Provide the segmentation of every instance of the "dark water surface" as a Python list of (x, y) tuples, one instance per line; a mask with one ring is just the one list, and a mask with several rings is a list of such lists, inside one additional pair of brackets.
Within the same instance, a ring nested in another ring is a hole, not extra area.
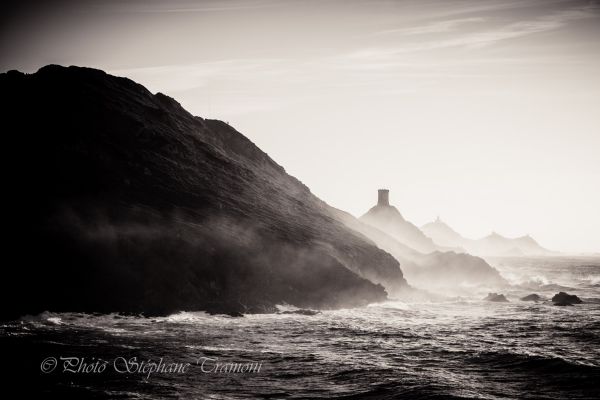
[[(162, 318), (125, 317), (116, 315), (55, 314), (45, 313), (0, 325), (0, 342), (3, 355), (2, 374), (5, 391), (12, 386), (35, 392), (61, 393), (64, 398), (154, 398), (175, 397), (213, 399), (240, 398), (516, 398), (600, 398), (600, 259), (580, 258), (542, 259), (498, 259), (490, 260), (513, 285), (503, 291), (510, 303), (491, 303), (482, 301), (485, 289), (472, 288), (472, 295), (439, 303), (410, 303), (395, 301), (359, 309), (328, 311), (318, 315), (252, 315), (236, 318), (185, 312)], [(560, 290), (576, 294), (584, 300), (583, 304), (570, 307), (557, 307), (548, 302), (531, 303), (519, 301), (519, 297), (535, 292), (548, 298)], [(190, 364), (184, 372), (162, 371), (148, 374), (136, 371), (135, 362), (161, 362), (163, 366)], [(106, 366), (102, 372), (70, 372), (63, 369), (77, 370), (80, 364), (69, 367), (61, 357), (76, 357), (88, 367), (98, 361)], [(241, 372), (214, 371), (217, 364), (236, 363)]]

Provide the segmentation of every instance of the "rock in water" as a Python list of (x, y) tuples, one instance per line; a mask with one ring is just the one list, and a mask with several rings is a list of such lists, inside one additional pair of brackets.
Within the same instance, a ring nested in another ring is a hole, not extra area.
[(3, 310), (0, 317), (13, 317), (45, 311), (88, 311), (163, 314), (185, 309), (237, 315), (250, 312), (273, 312), (276, 304), (285, 303), (304, 308), (328, 308), (357, 306), (386, 299), (387, 293), (408, 287), (396, 259), (330, 215), (330, 207), (239, 132), (224, 122), (192, 116), (170, 97), (159, 93), (154, 95), (138, 83), (89, 68), (48, 66), (31, 75), (14, 71), (0, 75), (0, 90), (2, 94), (4, 163), (3, 189), (8, 213), (2, 225), (8, 234), (5, 258), (12, 260), (10, 268), (3, 268), (0, 291)]
[(561, 306), (569, 306), (575, 304), (580, 304), (584, 302), (577, 296), (575, 295), (569, 295), (568, 293), (564, 292), (559, 292), (559, 293), (555, 295), (552, 297), (552, 301), (554, 305)]
[(301, 310), (295, 310), (291, 311), (291, 310), (286, 311), (278, 312), (278, 314), (292, 314), (308, 316), (312, 316), (316, 315), (321, 314), (321, 312), (317, 310), (303, 309), (299, 309)]
[(494, 302), (509, 302), (503, 294), (493, 293), (489, 293), (484, 299), (484, 300)]
[(544, 300), (542, 298), (542, 297), (537, 294), (530, 294), (519, 299), (522, 301), (533, 301), (535, 302)]

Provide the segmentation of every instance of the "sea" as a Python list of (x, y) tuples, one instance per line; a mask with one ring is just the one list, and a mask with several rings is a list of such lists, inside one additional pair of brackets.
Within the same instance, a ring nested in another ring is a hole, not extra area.
[[(330, 399), (453, 399), (600, 399), (600, 257), (553, 257), (549, 258), (501, 258), (488, 260), (511, 284), (498, 290), (510, 301), (498, 303), (483, 300), (489, 288), (470, 288), (462, 295), (439, 301), (411, 301), (393, 300), (360, 308), (325, 311), (316, 314), (285, 305), (280, 306), (281, 313), (245, 315), (241, 317), (215, 316), (200, 312), (181, 312), (165, 317), (156, 317), (46, 312), (0, 323), (1, 376), (4, 393), (36, 394), (38, 398), (77, 398), (157, 399), (168, 398), (220, 399)], [(573, 306), (554, 306), (549, 299), (560, 290), (579, 296), (584, 302)], [(518, 299), (534, 292), (545, 300), (527, 303)]]

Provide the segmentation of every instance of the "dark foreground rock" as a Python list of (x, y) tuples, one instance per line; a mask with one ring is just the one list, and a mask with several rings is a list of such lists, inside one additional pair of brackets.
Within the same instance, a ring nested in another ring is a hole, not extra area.
[(292, 314), (310, 316), (321, 314), (321, 312), (317, 310), (303, 309), (299, 309), (301, 310), (290, 310), (279, 312), (277, 313), (280, 314)]
[(503, 294), (493, 293), (489, 293), (484, 299), (484, 300), (494, 302), (509, 302)]
[(0, 75), (3, 121), (3, 196), (6, 203), (3, 224), (6, 251), (0, 286), (1, 318), (10, 318), (44, 311), (127, 312), (157, 315), (188, 309), (235, 315), (251, 312), (272, 312), (275, 305), (285, 303), (305, 308), (328, 308), (357, 306), (386, 299), (387, 293), (407, 287), (396, 259), (330, 216), (329, 207), (244, 136), (224, 122), (199, 118), (188, 113), (175, 100), (159, 93), (155, 95), (133, 81), (88, 68), (49, 66), (29, 75), (13, 71)]
[(542, 301), (543, 299), (543, 298), (537, 294), (530, 294), (519, 299), (522, 301), (535, 301), (533, 302)]
[(580, 304), (584, 302), (576, 295), (571, 295), (565, 292), (559, 292), (559, 293), (553, 296), (552, 298), (552, 302), (557, 306), (568, 306), (576, 304)]

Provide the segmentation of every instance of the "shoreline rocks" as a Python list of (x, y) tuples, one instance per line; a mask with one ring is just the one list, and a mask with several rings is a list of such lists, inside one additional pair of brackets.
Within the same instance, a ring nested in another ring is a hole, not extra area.
[(571, 295), (565, 292), (560, 292), (551, 298), (554, 305), (559, 306), (571, 306), (575, 304), (580, 304), (584, 302), (576, 295)]
[(494, 302), (509, 302), (507, 298), (502, 294), (494, 293), (488, 293), (488, 294), (483, 300)]
[(286, 311), (277, 312), (277, 314), (284, 315), (295, 314), (297, 315), (312, 316), (316, 315), (321, 314), (321, 311), (309, 309), (300, 309), (291, 311), (290, 310)]
[(536, 302), (544, 300), (543, 299), (543, 298), (537, 294), (534, 293), (520, 298), (521, 301), (532, 301)]

